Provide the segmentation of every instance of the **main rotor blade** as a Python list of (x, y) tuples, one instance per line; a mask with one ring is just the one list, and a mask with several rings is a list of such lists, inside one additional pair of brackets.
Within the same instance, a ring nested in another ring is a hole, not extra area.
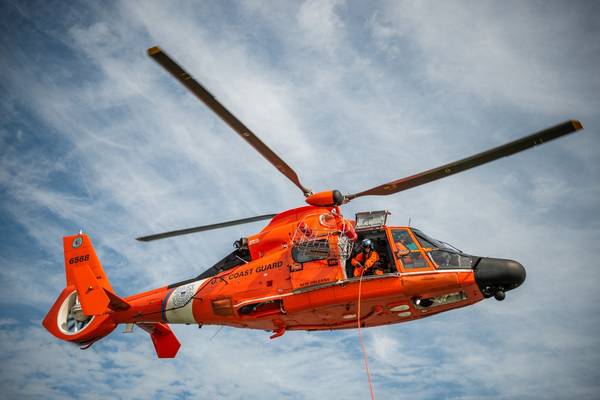
[(303, 186), (294, 170), (265, 144), (247, 127), (240, 121), (229, 111), (205, 88), (183, 69), (163, 51), (158, 47), (153, 47), (148, 50), (148, 55), (150, 56), (204, 103), (256, 150), (271, 163), (271, 164), (291, 181), (307, 196), (311, 194), (311, 190)]
[(345, 196), (346, 202), (358, 197), (373, 195), (383, 196), (392, 194), (431, 182), (484, 164), (525, 150), (571, 133), (583, 128), (580, 122), (576, 120), (570, 120), (560, 124), (511, 142), (454, 162), (407, 177), (380, 185), (364, 191), (354, 194), (349, 194)]
[(136, 238), (136, 240), (145, 242), (193, 233), (216, 229), (249, 223), (273, 218), (276, 214), (269, 214), (235, 220), (219, 223), (184, 229), (167, 232), (145, 236)]

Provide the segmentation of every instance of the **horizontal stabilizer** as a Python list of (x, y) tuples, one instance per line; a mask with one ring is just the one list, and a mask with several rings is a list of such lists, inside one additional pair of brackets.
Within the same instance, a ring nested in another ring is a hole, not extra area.
[(110, 291), (104, 288), (104, 291), (110, 301), (107, 307), (114, 311), (123, 311), (128, 309), (132, 306), (128, 303), (126, 301)]
[(174, 358), (176, 355), (180, 347), (180, 343), (173, 332), (168, 325), (156, 322), (157, 323), (136, 323), (139, 326), (151, 335), (151, 338), (155, 348), (158, 358)]

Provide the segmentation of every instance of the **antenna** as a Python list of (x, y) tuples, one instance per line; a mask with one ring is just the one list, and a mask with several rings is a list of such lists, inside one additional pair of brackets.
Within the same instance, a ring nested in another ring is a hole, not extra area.
[(411, 227), (411, 217), (409, 217), (408, 226)]

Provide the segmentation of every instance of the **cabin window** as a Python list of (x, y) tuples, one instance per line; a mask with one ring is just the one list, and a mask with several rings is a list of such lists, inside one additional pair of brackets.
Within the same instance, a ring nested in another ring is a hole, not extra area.
[(296, 245), (292, 250), (292, 256), (295, 262), (304, 263), (314, 261), (327, 259), (330, 253), (329, 244), (328, 240), (324, 239), (325, 240), (314, 240), (304, 241), (300, 244)]

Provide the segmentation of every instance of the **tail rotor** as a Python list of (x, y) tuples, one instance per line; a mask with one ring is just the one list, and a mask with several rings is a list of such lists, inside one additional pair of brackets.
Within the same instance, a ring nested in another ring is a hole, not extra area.
[(63, 301), (57, 317), (57, 323), (60, 328), (65, 334), (69, 334), (71, 335), (81, 333), (86, 329), (93, 320), (94, 316), (89, 316), (84, 313), (77, 292), (74, 291)]

